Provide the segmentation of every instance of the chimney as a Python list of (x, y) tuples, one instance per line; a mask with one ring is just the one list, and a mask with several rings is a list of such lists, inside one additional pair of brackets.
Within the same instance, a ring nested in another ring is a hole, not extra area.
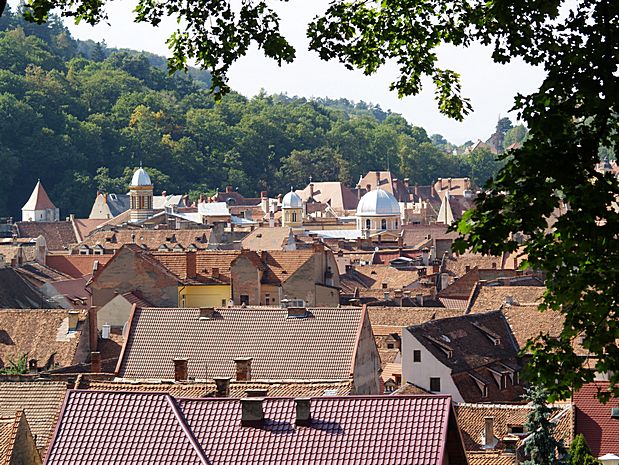
[(309, 185), (310, 191), (310, 197), (312, 197), (313, 199), (314, 193), (314, 185), (311, 181)]
[(212, 277), (212, 278), (217, 279), (221, 278), (220, 277), (219, 267), (213, 267), (211, 271)]
[(187, 381), (188, 377), (188, 358), (173, 358), (174, 366), (174, 378), (176, 382)]
[(263, 398), (241, 398), (241, 408), (242, 412), (241, 419), (241, 426), (259, 426), (264, 422)]
[(161, 194), (161, 196), (165, 198), (166, 196), (167, 198), (167, 191), (165, 190), (163, 190)]
[(234, 361), (236, 365), (236, 381), (251, 381), (251, 367), (252, 357), (241, 357), (239, 358), (235, 358)]
[(227, 185), (226, 188), (226, 193), (232, 193), (233, 191), (233, 187), (231, 185)]
[(408, 190), (410, 183), (410, 179), (408, 178), (404, 178), (405, 179), (403, 181), (405, 186)]
[(470, 270), (470, 265), (465, 265), (465, 273), (468, 273)]
[(28, 362), (28, 366), (30, 374), (37, 374), (38, 372), (38, 360), (36, 359), (30, 359)]
[(429, 265), (430, 257), (430, 251), (428, 248), (424, 248), (423, 250), (422, 248), (422, 262), (424, 266), (428, 266)]
[(452, 188), (452, 178), (448, 178), (448, 189), (451, 190)]
[(91, 373), (100, 373), (102, 372), (101, 361), (101, 356), (100, 352), (91, 352)]
[(197, 255), (195, 251), (186, 251), (186, 278), (195, 278), (197, 274)]
[(419, 306), (423, 307), (424, 303), (424, 298), (423, 294), (417, 294), (416, 297), (416, 302)]
[(199, 310), (200, 314), (198, 319), (203, 320), (212, 319), (214, 315), (214, 311), (215, 311), (214, 307), (201, 307)]
[(513, 268), (514, 270), (518, 269), (518, 259), (519, 258), (515, 257), (513, 259)]
[(493, 448), (495, 444), (494, 443), (493, 419), (494, 417), (484, 417), (484, 434), (483, 443), (484, 441), (483, 448)]
[(295, 424), (298, 426), (309, 426), (311, 422), (311, 398), (295, 398), (296, 410), (296, 415)]
[(449, 275), (446, 273), (441, 273), (440, 277), (441, 281), (441, 290), (445, 289), (448, 287), (449, 283)]
[(231, 378), (227, 377), (216, 377), (212, 379), (214, 380), (216, 386), (216, 390), (215, 397), (230, 397), (230, 382)]
[(77, 329), (80, 313), (81, 312), (72, 310), (68, 312), (69, 321), (68, 322), (68, 330), (69, 332), (78, 330)]
[(260, 195), (261, 199), (267, 198), (267, 191), (261, 191)]
[(380, 171), (376, 171), (376, 186), (377, 188), (380, 187), (381, 175)]
[(247, 398), (262, 398), (267, 397), (268, 393), (268, 389), (246, 389), (245, 392)]
[(312, 244), (312, 250), (315, 252), (322, 252), (324, 251), (324, 247), (322, 243), (319, 239), (315, 239)]

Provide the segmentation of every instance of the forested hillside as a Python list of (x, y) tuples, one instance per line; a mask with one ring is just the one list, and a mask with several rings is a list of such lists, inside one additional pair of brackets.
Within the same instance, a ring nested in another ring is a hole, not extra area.
[(478, 185), (498, 168), (489, 152), (479, 151), (473, 156), (455, 156), (429, 138), (424, 129), (409, 125), (404, 118), (371, 105), (340, 100), (293, 98), (280, 95), (262, 95), (249, 99), (233, 92), (218, 105), (205, 90), (208, 74), (194, 70), (191, 76), (168, 76), (161, 57), (108, 49), (102, 44), (75, 41), (57, 19), (42, 27), (23, 22), (20, 15), (8, 11), (0, 20), (0, 164), (3, 175), (0, 185), (0, 216), (17, 215), (39, 177), (62, 212), (87, 215), (97, 190), (125, 192), (130, 172), (142, 162), (152, 175), (157, 192), (193, 193), (206, 192), (231, 184), (245, 195), (253, 195), (264, 189), (273, 194), (306, 185), (310, 174), (314, 180), (343, 180), (353, 185), (367, 170), (389, 168), (399, 177), (409, 177), (413, 183), (428, 183), (438, 176), (471, 176)]

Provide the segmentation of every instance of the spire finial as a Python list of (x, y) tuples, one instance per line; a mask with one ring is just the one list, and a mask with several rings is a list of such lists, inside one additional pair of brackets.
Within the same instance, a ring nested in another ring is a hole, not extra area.
[(313, 179), (312, 174), (311, 176), (310, 174), (309, 179), (310, 184), (311, 184)]
[(291, 184), (290, 188), (290, 192), (293, 192), (294, 190), (293, 186)]

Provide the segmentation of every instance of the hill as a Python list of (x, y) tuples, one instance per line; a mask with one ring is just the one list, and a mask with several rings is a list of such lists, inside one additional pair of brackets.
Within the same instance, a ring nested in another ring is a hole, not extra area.
[(310, 175), (316, 180), (340, 180), (353, 184), (368, 170), (389, 168), (399, 177), (409, 177), (413, 183), (427, 183), (439, 176), (474, 175), (480, 183), (496, 165), (451, 155), (434, 145), (423, 128), (412, 126), (401, 116), (363, 102), (355, 103), (345, 100), (313, 99), (261, 94), (250, 99), (234, 92), (217, 105), (205, 89), (209, 83), (209, 74), (195, 69), (187, 75), (167, 75), (164, 58), (132, 51), (108, 49), (105, 44), (76, 41), (56, 17), (43, 27), (26, 23), (19, 14), (8, 11), (0, 20), (0, 124), (0, 162), (4, 176), (0, 188), (0, 216), (18, 215), (38, 177), (64, 214), (87, 215), (97, 190), (124, 192), (132, 170), (141, 163), (152, 173), (156, 191), (191, 193), (210, 192), (230, 184), (248, 196), (266, 190), (273, 195), (306, 184)]

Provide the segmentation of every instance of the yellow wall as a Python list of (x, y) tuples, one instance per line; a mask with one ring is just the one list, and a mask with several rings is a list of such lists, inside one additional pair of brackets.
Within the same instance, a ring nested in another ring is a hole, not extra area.
[(189, 286), (179, 287), (179, 294), (178, 303), (179, 307), (221, 307), (226, 305), (231, 296), (231, 289), (230, 285), (204, 285), (202, 286)]

